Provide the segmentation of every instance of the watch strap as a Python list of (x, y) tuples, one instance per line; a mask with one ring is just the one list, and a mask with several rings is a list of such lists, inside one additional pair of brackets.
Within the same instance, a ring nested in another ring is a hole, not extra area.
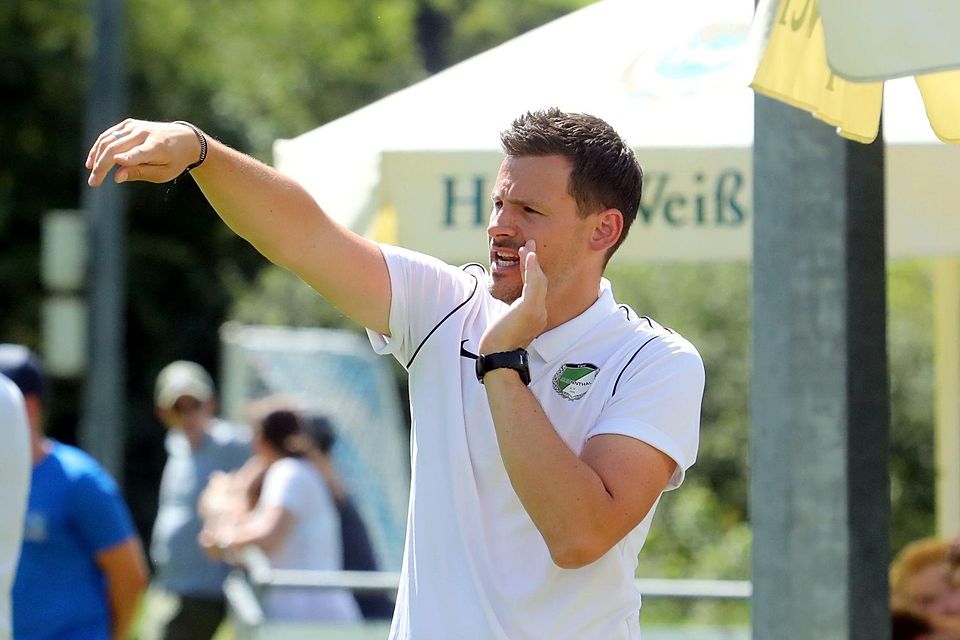
[(520, 348), (512, 351), (500, 352), (479, 356), (476, 361), (476, 372), (478, 380), (482, 383), (485, 374), (493, 370), (503, 368), (508, 368), (517, 371), (520, 376), (521, 380), (525, 385), (529, 385), (530, 379), (528, 356), (526, 349)]

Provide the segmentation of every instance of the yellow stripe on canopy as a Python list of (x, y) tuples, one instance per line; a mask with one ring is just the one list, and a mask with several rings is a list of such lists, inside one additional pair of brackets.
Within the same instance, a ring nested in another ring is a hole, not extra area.
[(941, 141), (956, 144), (960, 143), (960, 71), (949, 71), (917, 76), (916, 81), (922, 95), (928, 118), (932, 128)]

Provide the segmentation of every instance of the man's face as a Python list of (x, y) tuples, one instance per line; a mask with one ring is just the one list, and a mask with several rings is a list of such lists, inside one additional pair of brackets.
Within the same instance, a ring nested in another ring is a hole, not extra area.
[(949, 584), (949, 564), (945, 561), (929, 565), (916, 573), (909, 579), (907, 586), (913, 608), (919, 613), (925, 615), (933, 614), (943, 616), (960, 616), (960, 589)]
[(571, 167), (569, 160), (560, 156), (539, 156), (521, 157), (507, 156), (502, 163), (492, 195), (493, 205), (488, 227), (492, 282), (491, 295), (509, 304), (521, 296), (522, 281), (518, 250), (530, 239), (535, 240), (540, 265), (548, 279), (550, 290), (557, 293), (576, 276), (586, 252), (586, 240), (592, 227), (592, 217), (579, 217), (577, 203), (567, 191)]
[(178, 428), (188, 432), (200, 430), (213, 418), (213, 400), (202, 401), (192, 396), (184, 395), (178, 398), (171, 408), (161, 411), (161, 417), (164, 423), (171, 428)]

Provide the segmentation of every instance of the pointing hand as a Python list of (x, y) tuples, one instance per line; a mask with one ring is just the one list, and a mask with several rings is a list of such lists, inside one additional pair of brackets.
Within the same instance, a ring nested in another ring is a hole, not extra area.
[(113, 166), (118, 167), (113, 179), (118, 183), (135, 180), (158, 183), (170, 181), (182, 174), (185, 169), (200, 158), (200, 143), (197, 134), (187, 125), (176, 123), (162, 123), (128, 119), (109, 128), (100, 135), (88, 153), (85, 165), (91, 172), (87, 183), (93, 187), (100, 186)]

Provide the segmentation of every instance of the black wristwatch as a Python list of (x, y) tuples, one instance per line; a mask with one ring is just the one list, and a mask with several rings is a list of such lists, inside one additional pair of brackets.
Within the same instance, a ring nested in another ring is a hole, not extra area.
[(479, 356), (476, 361), (476, 372), (478, 380), (482, 383), (485, 374), (495, 369), (506, 368), (512, 369), (518, 372), (521, 380), (525, 385), (529, 385), (530, 381), (530, 376), (528, 359), (528, 355), (525, 349), (521, 348), (512, 351), (502, 352)]

